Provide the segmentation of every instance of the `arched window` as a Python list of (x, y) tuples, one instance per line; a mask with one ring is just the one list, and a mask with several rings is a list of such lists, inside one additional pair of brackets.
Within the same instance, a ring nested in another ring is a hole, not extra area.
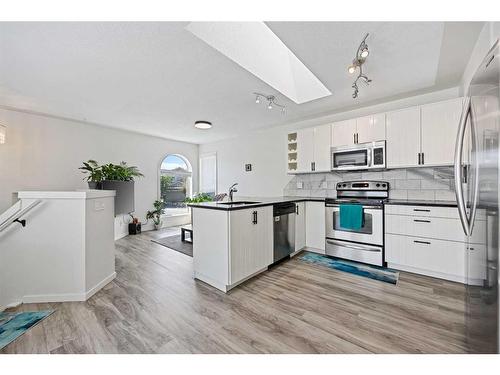
[(163, 160), (160, 167), (160, 198), (163, 199), (166, 214), (171, 215), (187, 213), (187, 206), (184, 200), (192, 195), (192, 170), (189, 161), (181, 155), (173, 154), (168, 154)]

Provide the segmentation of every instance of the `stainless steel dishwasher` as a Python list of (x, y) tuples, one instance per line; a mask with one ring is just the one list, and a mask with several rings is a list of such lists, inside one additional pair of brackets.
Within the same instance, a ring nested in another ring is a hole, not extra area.
[(274, 229), (274, 263), (286, 257), (295, 251), (295, 225), (296, 205), (292, 202), (288, 202), (286, 203), (281, 203), (273, 205)]

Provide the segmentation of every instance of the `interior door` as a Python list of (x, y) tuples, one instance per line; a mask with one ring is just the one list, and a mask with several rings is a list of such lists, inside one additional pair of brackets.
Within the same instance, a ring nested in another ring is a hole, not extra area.
[(388, 168), (392, 168), (414, 166), (418, 166), (418, 155), (420, 151), (420, 107), (412, 107), (406, 109), (390, 112), (386, 114), (386, 151), (387, 155), (386, 162)]
[(372, 142), (377, 141), (386, 140), (385, 125), (385, 113), (380, 113), (382, 114), (377, 114), (363, 117), (356, 119), (356, 125), (358, 137), (358, 143)]
[(330, 151), (331, 147), (330, 143), (331, 139), (331, 124), (319, 126), (314, 128), (314, 171), (321, 172), (329, 172), (331, 169), (330, 162), (331, 158)]
[(297, 172), (310, 172), (312, 169), (312, 163), (314, 160), (314, 128), (307, 128), (305, 129), (301, 129), (297, 131)]
[(332, 127), (331, 146), (334, 147), (345, 146), (354, 144), (354, 136), (356, 132), (356, 119), (352, 119), (333, 123)]
[(462, 109), (463, 99), (459, 98), (456, 99), (421, 106), (421, 124), (422, 150), (424, 161), (424, 165), (452, 165), (454, 160), (455, 139), (452, 135), (456, 135)]

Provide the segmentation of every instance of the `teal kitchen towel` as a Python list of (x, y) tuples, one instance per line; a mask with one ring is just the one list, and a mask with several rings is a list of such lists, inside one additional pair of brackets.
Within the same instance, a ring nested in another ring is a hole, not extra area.
[(356, 204), (340, 204), (340, 227), (345, 228), (343, 229), (357, 230), (361, 229), (363, 224), (363, 206)]

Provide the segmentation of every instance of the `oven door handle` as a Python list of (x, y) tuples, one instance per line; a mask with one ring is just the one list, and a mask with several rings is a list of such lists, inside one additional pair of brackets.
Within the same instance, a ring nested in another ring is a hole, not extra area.
[[(363, 209), (382, 209), (382, 206), (376, 206), (362, 205)], [(329, 207), (338, 208), (341, 206), (337, 204), (325, 204), (325, 207)], [(345, 203), (348, 204), (350, 203)]]
[(367, 246), (359, 245), (348, 244), (348, 243), (327, 239), (326, 241), (328, 244), (340, 246), (355, 250), (365, 251), (374, 252), (381, 252), (381, 249)]

